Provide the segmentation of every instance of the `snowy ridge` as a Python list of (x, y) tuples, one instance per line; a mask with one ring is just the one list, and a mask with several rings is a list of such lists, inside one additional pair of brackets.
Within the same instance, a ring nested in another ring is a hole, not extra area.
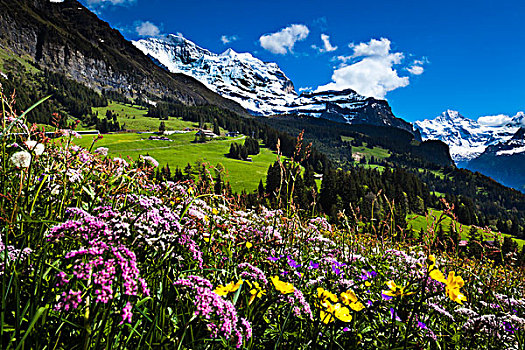
[(171, 34), (161, 38), (150, 38), (132, 42), (135, 46), (172, 72), (190, 75), (204, 84), (210, 89), (229, 99), (236, 101), (253, 114), (258, 115), (268, 115), (288, 112), (290, 106), (297, 97), (293, 84), (280, 69), (276, 63), (266, 63), (254, 57), (249, 53), (238, 53), (229, 48), (221, 54), (216, 54), (200, 47), (180, 35)]
[(449, 145), (452, 158), (457, 162), (465, 162), (474, 159), (480, 155), (490, 146), (505, 142), (511, 139), (521, 126), (525, 126), (525, 115), (522, 111), (511, 117), (506, 116), (506, 123), (503, 124), (491, 123), (486, 122), (491, 117), (481, 117), (476, 121), (462, 116), (459, 112), (451, 110), (447, 110), (437, 117), (433, 119), (428, 119), (414, 122), (416, 128), (420, 130), (423, 140), (430, 139), (437, 139), (442, 141)]
[(238, 53), (229, 48), (221, 54), (216, 54), (198, 46), (182, 36), (171, 34), (160, 38), (151, 38), (134, 41), (133, 44), (160, 65), (172, 72), (190, 75), (204, 84), (210, 89), (224, 97), (236, 101), (252, 114), (263, 116), (286, 114), (305, 115), (324, 118), (343, 123), (359, 123), (402, 128), (414, 134), (413, 125), (395, 117), (386, 101), (367, 98), (350, 89), (339, 91), (327, 91), (311, 93), (305, 92), (299, 96), (295, 91), (293, 83), (280, 69), (276, 63), (266, 63), (248, 53)]

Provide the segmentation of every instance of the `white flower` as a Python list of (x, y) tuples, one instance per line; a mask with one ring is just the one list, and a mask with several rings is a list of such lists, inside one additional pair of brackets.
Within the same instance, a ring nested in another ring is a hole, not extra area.
[(104, 147), (98, 147), (94, 152), (94, 153), (99, 154), (103, 156), (107, 156), (108, 152), (108, 148)]
[(69, 177), (69, 181), (73, 183), (79, 182), (78, 183), (82, 182), (83, 176), (80, 170), (78, 169), (69, 169), (66, 173)]
[(120, 166), (125, 168), (129, 166), (129, 165), (124, 159), (117, 157), (116, 157), (112, 160), (115, 162)]
[(21, 151), (14, 153), (11, 157), (11, 161), (16, 167), (23, 168), (27, 168), (30, 166), (31, 160), (31, 155), (29, 152), (25, 151)]
[(45, 148), (46, 147), (42, 144), (32, 140), (28, 140), (24, 142), (29, 151), (34, 151), (36, 155), (40, 155), (44, 152)]
[(55, 196), (59, 194), (60, 192), (60, 188), (57, 184), (56, 187), (55, 185), (51, 191), (51, 194)]
[(149, 156), (145, 156), (141, 155), (140, 158), (144, 160), (145, 162), (150, 164), (150, 165), (154, 167), (158, 167), (159, 165), (158, 161), (156, 161), (153, 157)]

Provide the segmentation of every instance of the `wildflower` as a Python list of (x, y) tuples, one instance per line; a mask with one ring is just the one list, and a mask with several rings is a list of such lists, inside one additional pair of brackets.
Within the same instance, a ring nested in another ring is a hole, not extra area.
[(148, 164), (153, 167), (158, 167), (159, 165), (158, 161), (153, 158), (154, 157), (149, 156), (145, 156), (141, 155), (140, 158), (147, 164)]
[(266, 292), (266, 291), (261, 288), (258, 282), (253, 282), (253, 285), (250, 281), (246, 281), (250, 288), (253, 286), (253, 287), (250, 291), (251, 296), (248, 304), (251, 305), (251, 304), (255, 299), (256, 298), (260, 298), (267, 293)]
[(339, 303), (337, 303), (334, 307), (334, 316), (340, 320), (344, 322), (350, 322), (352, 319), (352, 317), (348, 308), (343, 306)]
[(446, 280), (443, 274), (440, 270), (435, 267), (435, 261), (436, 259), (434, 255), (430, 255), (427, 259), (428, 270), (429, 272), (429, 277), (437, 281), (442, 283), (446, 283)]
[(348, 292), (341, 293), (340, 298), (341, 302), (346, 305), (350, 307), (352, 310), (356, 311), (360, 311), (364, 309), (364, 305), (360, 302), (359, 302), (357, 297), (353, 291), (351, 290), (346, 291)]
[(107, 149), (109, 148), (103, 147), (98, 147), (94, 152), (95, 154), (99, 154), (103, 156), (107, 156), (109, 150)]
[(395, 319), (397, 321), (402, 322), (402, 319), (398, 316), (396, 311), (392, 308), (390, 308), (391, 318)]
[(116, 156), (113, 160), (113, 162), (118, 163), (116, 164), (122, 167), (125, 168), (129, 166), (128, 162), (121, 158), (117, 157)]
[(317, 290), (318, 294), (318, 298), (322, 300), (323, 301), (327, 300), (331, 300), (333, 302), (337, 302), (338, 300), (337, 296), (329, 291), (321, 287), (318, 287)]
[(406, 296), (414, 294), (414, 292), (405, 292), (405, 288), (407, 288), (407, 286), (403, 287), (396, 285), (396, 283), (392, 280), (391, 280), (387, 282), (386, 283), (390, 290), (388, 291), (383, 291), (384, 295), (393, 297)]
[(129, 301), (127, 303), (123, 309), (121, 314), (122, 320), (119, 324), (123, 324), (124, 322), (131, 323), (132, 319), (132, 311), (131, 313), (132, 306)]
[(297, 268), (301, 266), (302, 265), (298, 263), (293, 259), (290, 257), (292, 256), (288, 256), (288, 265), (292, 268)]
[(225, 296), (232, 292), (233, 292), (237, 291), (243, 282), (244, 281), (240, 280), (237, 283), (231, 282), (225, 286), (220, 285), (213, 291), (217, 294), (221, 296)]
[(246, 248), (248, 248), (248, 249), (252, 247), (254, 245), (250, 242), (246, 242)]
[(332, 304), (327, 300), (326, 300), (321, 303), (324, 308), (323, 307), (320, 311), (320, 317), (322, 322), (326, 324), (327, 324), (334, 321), (335, 320), (332, 316), (335, 310), (335, 308), (333, 304)]
[(37, 141), (29, 140), (28, 140), (24, 142), (24, 143), (28, 149), (28, 150), (33, 151), (36, 155), (40, 155), (44, 153), (45, 147), (43, 144), (39, 143)]
[(460, 304), (466, 300), (466, 296), (460, 292), (460, 288), (464, 286), (464, 282), (461, 276), (455, 276), (455, 271), (450, 271), (448, 277), (446, 281), (446, 286), (445, 290), (448, 296), (454, 301)]
[(276, 289), (283, 294), (286, 294), (294, 292), (295, 288), (294, 287), (291, 283), (287, 282), (280, 281), (278, 276), (275, 276), (270, 278)]
[(11, 157), (11, 161), (16, 167), (21, 168), (27, 168), (30, 166), (31, 160), (31, 155), (29, 152), (25, 151), (21, 151), (14, 153)]
[(310, 265), (309, 269), (317, 269), (319, 267), (319, 263), (316, 263), (312, 261), (310, 261), (309, 265)]

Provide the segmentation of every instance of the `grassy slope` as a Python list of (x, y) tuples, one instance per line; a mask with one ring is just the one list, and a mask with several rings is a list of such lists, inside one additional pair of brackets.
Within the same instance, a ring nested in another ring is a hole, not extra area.
[(37, 73), (39, 70), (33, 66), (30, 62), (32, 62), (32, 60), (28, 57), (21, 57), (15, 54), (8, 49), (5, 49), (0, 46), (0, 71), (4, 71), (4, 62), (10, 60), (15, 60), (21, 64), (28, 72), (33, 73)]
[[(261, 153), (252, 157), (252, 163), (228, 158), (225, 156), (229, 151), (230, 144), (234, 142), (242, 143), (244, 137), (229, 138), (225, 140), (215, 140), (204, 143), (192, 143), (195, 137), (195, 132), (176, 134), (168, 136), (172, 141), (148, 141), (149, 134), (124, 133), (120, 134), (106, 134), (102, 140), (97, 141), (95, 147), (107, 147), (111, 156), (131, 157), (136, 160), (140, 155), (148, 154), (158, 160), (161, 165), (169, 164), (172, 169), (176, 167), (183, 168), (189, 163), (193, 165), (198, 159), (215, 166), (220, 163), (227, 169), (227, 178), (230, 182), (234, 191), (239, 191), (243, 190), (252, 191), (256, 189), (261, 179), (265, 179), (268, 166), (275, 161), (276, 157), (273, 152), (266, 148), (261, 148)], [(92, 136), (84, 136), (84, 138), (74, 141), (80, 146), (89, 147), (92, 141)]]
[[(413, 214), (409, 215), (407, 219), (409, 228), (413, 228), (418, 233), (422, 228), (425, 232), (428, 226), (428, 225), (434, 221), (432, 216), (436, 218), (436, 220), (440, 218), (443, 212), (439, 210), (429, 209), (429, 219), (427, 223), (427, 217)], [(456, 231), (461, 232), (462, 239), (468, 239), (468, 233), (470, 230), (471, 226), (461, 224), (456, 221)], [(452, 218), (446, 215), (442, 222), (444, 230), (448, 230), (452, 222)], [(525, 244), (525, 240), (519, 239), (514, 239), (518, 244), (520, 248)], [(489, 236), (485, 235), (485, 240), (492, 240), (493, 238)], [(503, 234), (504, 237), (509, 235)], [(481, 229), (479, 232), (483, 232)]]

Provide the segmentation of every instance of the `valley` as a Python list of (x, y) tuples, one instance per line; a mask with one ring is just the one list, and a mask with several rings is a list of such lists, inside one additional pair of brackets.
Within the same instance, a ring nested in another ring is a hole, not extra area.
[[(440, 65), (437, 60), (403, 49), (415, 39), (413, 27), (407, 40), (378, 37), (363, 42), (355, 28), (381, 32), (377, 22), (402, 31), (397, 12), (381, 17), (386, 8), (403, 8), (403, 4), (374, 3), (373, 16), (356, 4), (327, 20), (330, 5), (307, 14), (310, 4), (293, 5), (293, 14), (305, 20), (282, 27), (287, 2), (263, 4), (275, 13), (266, 17), (259, 3), (250, 4), (250, 17), (243, 13), (244, 3), (112, 1), (70, 0), (0, 0), (0, 345), (0, 349), (441, 349), (525, 349), (525, 114), (483, 116), (474, 121), (449, 108), (436, 118), (409, 122), (398, 109), (402, 94), (390, 93), (400, 87), (413, 96), (406, 111), (428, 111), (424, 94), (440, 97), (424, 81)], [(354, 39), (342, 43), (340, 35), (328, 35), (336, 27)], [(372, 24), (354, 26), (354, 12)], [(447, 27), (440, 27), (432, 43), (447, 33)], [(257, 8), (262, 21), (253, 21), (252, 8)], [(177, 30), (188, 32), (194, 43)]]

